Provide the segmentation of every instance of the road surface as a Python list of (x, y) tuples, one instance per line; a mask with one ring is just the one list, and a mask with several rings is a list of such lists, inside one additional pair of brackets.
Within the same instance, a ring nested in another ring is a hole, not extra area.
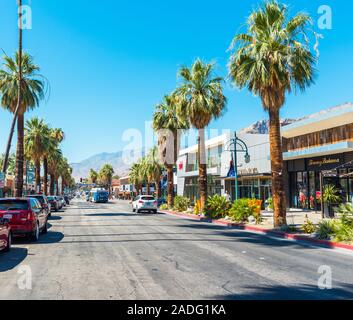
[[(245, 232), (165, 215), (133, 214), (127, 202), (120, 201), (108, 204), (93, 204), (78, 200), (63, 212), (54, 213), (50, 223), (49, 233), (42, 236), (38, 243), (16, 242), (11, 253), (0, 253), (0, 299), (270, 299), (353, 299), (353, 254), (344, 251), (317, 247), (305, 244), (277, 239), (258, 234)], [(326, 276), (320, 283), (327, 286), (331, 285), (328, 277), (332, 271), (332, 290), (321, 290), (318, 286), (320, 271)]]

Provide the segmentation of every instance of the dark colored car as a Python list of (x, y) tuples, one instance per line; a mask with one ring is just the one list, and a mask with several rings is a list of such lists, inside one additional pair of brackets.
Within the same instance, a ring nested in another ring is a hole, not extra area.
[(0, 218), (0, 251), (4, 251), (6, 252), (10, 251), (12, 242), (12, 235), (11, 228), (9, 222), (9, 220), (5, 218)]
[(70, 202), (69, 196), (64, 196), (64, 199), (66, 203), (67, 206), (68, 204), (69, 206)]
[(38, 200), (42, 206), (45, 211), (47, 212), (48, 216), (51, 216), (51, 206), (49, 202), (47, 197), (44, 195), (30, 195), (27, 197), (32, 198), (34, 198)]
[(48, 198), (48, 202), (49, 202), (51, 207), (51, 211), (53, 211), (58, 212), (60, 208), (60, 206), (56, 197), (54, 196), (49, 196)]
[(48, 215), (38, 200), (33, 198), (7, 198), (3, 199), (0, 199), (0, 218), (4, 218), (8, 220), (11, 227), (11, 231), (13, 236), (27, 237), (34, 241), (38, 241), (41, 232), (45, 234), (48, 231), (47, 226)]

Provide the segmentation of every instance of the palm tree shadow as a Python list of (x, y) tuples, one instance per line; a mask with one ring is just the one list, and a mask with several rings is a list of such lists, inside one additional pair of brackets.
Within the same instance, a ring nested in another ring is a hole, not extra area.
[(0, 251), (0, 272), (4, 272), (9, 271), (13, 269), (17, 266), (26, 258), (28, 254), (28, 250), (25, 248), (12, 248), (10, 252), (6, 253), (1, 253)]
[(251, 287), (242, 288), (250, 291), (247, 293), (231, 293), (228, 295), (223, 295), (211, 297), (211, 299), (222, 300), (283, 300), (281, 301), (290, 300), (343, 300), (341, 299), (349, 300), (353, 300), (353, 284), (338, 284), (336, 283), (332, 289), (321, 290), (318, 286), (309, 285), (293, 286), (285, 286), (279, 285), (273, 286)]

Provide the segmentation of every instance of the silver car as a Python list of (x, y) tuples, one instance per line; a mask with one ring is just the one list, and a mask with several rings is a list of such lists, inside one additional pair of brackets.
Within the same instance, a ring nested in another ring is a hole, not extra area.
[(135, 212), (139, 213), (143, 211), (157, 213), (158, 209), (158, 203), (156, 199), (153, 196), (141, 195), (135, 198), (132, 203), (132, 211)]

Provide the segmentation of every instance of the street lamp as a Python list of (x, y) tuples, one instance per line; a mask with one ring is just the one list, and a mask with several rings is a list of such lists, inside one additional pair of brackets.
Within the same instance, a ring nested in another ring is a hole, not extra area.
[(251, 158), (248, 151), (248, 147), (245, 142), (237, 137), (237, 133), (235, 131), (234, 135), (234, 139), (233, 137), (228, 143), (228, 150), (225, 150), (231, 152), (232, 152), (234, 156), (234, 162), (235, 182), (235, 201), (237, 201), (239, 197), (238, 176), (238, 167), (237, 154), (238, 152), (243, 153), (245, 153), (245, 158), (244, 156), (245, 162), (246, 164), (250, 163), (251, 159)]

